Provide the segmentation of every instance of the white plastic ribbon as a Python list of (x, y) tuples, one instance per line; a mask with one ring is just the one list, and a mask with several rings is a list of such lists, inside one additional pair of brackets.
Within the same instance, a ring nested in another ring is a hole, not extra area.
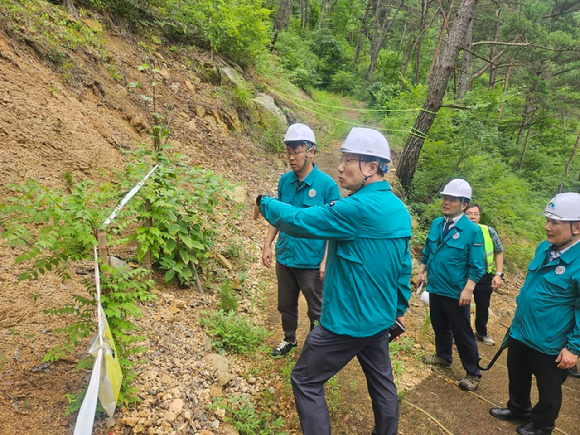
[(116, 215), (126, 204), (140, 189), (153, 172), (158, 168), (159, 164), (156, 164), (150, 171), (138, 184), (134, 186), (134, 187), (123, 199), (117, 206), (113, 211), (109, 217), (105, 220), (102, 227), (104, 228), (110, 224), (114, 219)]

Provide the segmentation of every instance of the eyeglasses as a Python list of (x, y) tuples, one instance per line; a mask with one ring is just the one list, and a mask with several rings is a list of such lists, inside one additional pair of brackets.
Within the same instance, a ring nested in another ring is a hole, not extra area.
[(361, 156), (355, 156), (357, 157), (345, 155), (339, 154), (341, 155), (336, 155), (337, 160), (338, 158), (339, 164), (346, 166), (353, 162), (367, 162), (370, 161), (366, 159), (362, 159)]
[(465, 213), (468, 216), (480, 216), (480, 213), (478, 212), (469, 212), (469, 211)]
[(291, 150), (293, 151), (287, 150), (287, 156), (291, 158), (291, 157), (295, 157), (294, 158), (306, 152), (305, 150), (297, 151)]

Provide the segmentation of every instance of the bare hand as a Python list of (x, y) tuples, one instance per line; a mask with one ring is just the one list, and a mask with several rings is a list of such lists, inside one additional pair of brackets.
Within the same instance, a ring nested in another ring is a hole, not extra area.
[(495, 275), (492, 280), (492, 289), (495, 291), (499, 289), (503, 284), (503, 280), (499, 275)]
[(561, 351), (555, 361), (558, 363), (557, 367), (561, 369), (569, 369), (575, 366), (578, 360), (578, 355), (574, 354), (565, 348), (561, 350)]
[(473, 297), (473, 290), (471, 290), (464, 288), (460, 295), (459, 302), (459, 306), (463, 306), (468, 305), (470, 304)]
[(421, 285), (419, 284), (424, 283), (425, 287), (427, 284), (427, 276), (426, 272), (419, 272), (417, 275), (417, 282), (416, 280), (417, 285)]
[(268, 268), (272, 267), (271, 266), (272, 260), (272, 251), (271, 247), (267, 246), (269, 247), (264, 247), (263, 251), (262, 260), (264, 266)]
[(319, 275), (320, 281), (322, 281), (324, 280), (325, 272), (325, 261), (322, 261), (319, 267)]

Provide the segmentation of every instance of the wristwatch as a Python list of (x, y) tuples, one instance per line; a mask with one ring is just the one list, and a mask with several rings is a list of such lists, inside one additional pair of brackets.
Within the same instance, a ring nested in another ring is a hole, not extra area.
[(501, 277), (503, 281), (504, 279), (504, 273), (502, 272), (496, 272), (495, 275), (500, 276), (500, 279)]

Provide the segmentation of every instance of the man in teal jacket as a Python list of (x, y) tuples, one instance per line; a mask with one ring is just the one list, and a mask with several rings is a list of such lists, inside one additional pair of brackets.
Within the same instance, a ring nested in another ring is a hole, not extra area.
[(411, 232), (410, 216), (402, 202), (392, 193), (389, 184), (383, 180), (390, 157), (388, 142), (379, 131), (363, 128), (353, 128), (343, 144), (341, 163), (338, 168), (340, 186), (354, 193), (348, 197), (325, 206), (300, 209), (268, 197), (258, 197), (257, 201), (261, 212), (270, 223), (280, 230), (297, 237), (329, 240), (321, 319), (319, 324), (309, 335), (291, 377), (298, 414), (304, 435), (330, 435), (329, 413), (324, 396), (324, 384), (356, 355), (366, 375), (375, 417), (375, 426), (372, 433), (376, 435), (393, 435), (397, 433), (399, 413), (397, 395), (388, 351), (389, 329), (397, 320), (402, 321), (410, 296), (411, 261), (409, 243)]
[[(562, 385), (567, 378), (568, 370), (577, 363), (580, 352), (580, 236), (580, 193), (562, 193), (553, 198), (546, 207), (544, 214), (546, 218), (546, 240), (539, 245), (529, 267), (525, 282), (517, 298), (517, 307), (510, 331), (508, 345), (509, 400), (506, 408), (491, 408), (490, 415), (503, 420), (525, 421), (516, 431), (522, 435), (542, 435), (552, 433), (562, 402)], [(533, 374), (536, 378), (539, 395), (539, 402), (532, 408), (530, 396)]]
[(477, 390), (481, 377), (481, 372), (477, 365), (479, 358), (477, 346), (470, 320), (470, 304), (476, 284), (485, 273), (485, 257), (482, 232), (478, 225), (470, 221), (464, 213), (472, 194), (470, 184), (462, 179), (454, 179), (446, 185), (442, 193), (442, 209), (444, 216), (433, 220), (425, 245), (417, 281), (426, 283), (429, 294), (431, 322), (435, 333), (436, 354), (427, 358), (426, 363), (450, 368), (452, 359), (452, 346), (454, 337), (463, 366), (467, 376), (458, 383), (461, 388), (471, 391)]
[[(276, 244), (276, 273), (278, 284), (278, 304), (284, 337), (272, 351), (273, 356), (283, 356), (297, 346), (296, 335), (298, 324), (298, 303), (301, 290), (308, 305), (307, 314), (310, 320), (310, 330), (320, 319), (323, 287), (322, 282), (326, 244), (325, 240), (310, 240), (293, 237), (281, 231)], [(319, 170), (313, 161), (316, 150), (316, 143), (314, 132), (305, 124), (297, 123), (289, 127), (284, 138), (288, 159), (291, 171), (281, 176), (278, 184), (277, 199), (296, 207), (305, 208), (326, 204), (341, 198), (338, 187), (331, 177)], [(262, 260), (264, 266), (270, 268), (272, 260), (271, 245), (279, 230), (270, 225), (264, 242)]]

